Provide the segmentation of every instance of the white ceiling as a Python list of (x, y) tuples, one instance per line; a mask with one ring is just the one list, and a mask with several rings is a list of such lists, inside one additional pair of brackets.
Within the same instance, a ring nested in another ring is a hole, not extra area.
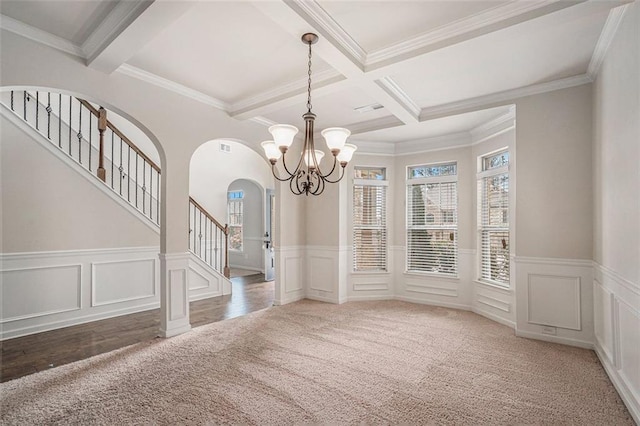
[[(225, 111), (238, 120), (255, 119), (263, 123), (282, 122), (302, 127), (306, 101), (307, 47), (299, 41), (303, 32), (316, 32), (321, 39), (313, 48), (313, 110), (317, 115), (316, 130), (336, 126), (351, 128), (358, 141), (399, 143), (470, 130), (506, 112), (504, 108), (482, 111), (483, 98), (498, 95), (505, 106), (522, 91), (544, 90), (550, 81), (554, 87), (590, 82), (590, 66), (602, 53), (600, 40), (612, 8), (628, 2), (624, 0), (589, 1), (543, 0), (507, 1), (383, 1), (282, 0), (173, 2), (169, 1), (1, 1), (2, 27), (85, 58), (89, 66), (105, 72), (122, 72), (178, 92)], [(379, 103), (385, 108), (363, 114), (353, 108)], [(442, 116), (441, 110), (451, 117), (427, 120), (432, 115)], [(468, 111), (470, 106), (479, 111), (460, 115), (456, 111)], [(47, 39), (46, 32), (65, 41)], [(44, 31), (35, 33), (31, 27)]]

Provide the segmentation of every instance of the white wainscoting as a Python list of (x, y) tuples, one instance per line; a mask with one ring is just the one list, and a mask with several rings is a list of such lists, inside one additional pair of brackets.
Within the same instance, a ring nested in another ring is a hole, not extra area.
[[(157, 247), (126, 248), (4, 254), (0, 254), (0, 261), (2, 265), (0, 287), (2, 298), (0, 306), (0, 340), (12, 338), (156, 308), (160, 308), (160, 267), (158, 246)], [(189, 300), (196, 300), (231, 293), (231, 282), (192, 255), (189, 264)]]
[(640, 424), (640, 284), (631, 282), (610, 269), (594, 262), (594, 277), (593, 281), (595, 336), (595, 349), (608, 374), (636, 422)]
[(591, 260), (560, 259), (521, 257), (515, 257), (512, 263), (515, 267), (516, 309), (516, 335), (531, 338), (593, 349), (594, 333), (593, 310), (593, 292), (591, 283), (593, 279), (593, 268)]
[[(332, 303), (342, 303), (346, 301), (347, 289), (346, 290), (347, 263), (346, 259), (348, 252), (348, 247), (340, 247), (306, 246), (306, 256), (307, 274), (306, 279), (305, 294), (307, 298)], [(340, 265), (344, 265), (341, 269)]]
[(386, 300), (394, 298), (394, 283), (392, 270), (394, 272), (394, 257), (393, 248), (389, 248), (387, 256), (387, 272), (382, 271), (376, 272), (353, 272), (353, 246), (348, 246), (346, 252), (347, 274), (347, 300), (352, 301), (379, 300)]
[(2, 262), (2, 310), (0, 314), (2, 327), (1, 339), (6, 339), (155, 308), (159, 307), (159, 264), (157, 247), (109, 249), (5, 254), (0, 255)]
[(277, 247), (274, 249), (275, 255), (275, 290), (274, 305), (282, 305), (300, 300), (305, 297), (305, 288), (303, 278), (303, 273), (305, 265), (305, 248), (301, 246), (288, 246), (286, 247)]
[(396, 267), (395, 278), (395, 299), (412, 302), (467, 310), (471, 310), (471, 290), (470, 285), (475, 255), (475, 250), (459, 249), (458, 254), (458, 277), (450, 277), (427, 274), (409, 273), (404, 272), (406, 261), (406, 252), (404, 246), (395, 246), (392, 251)]
[(190, 253), (188, 277), (189, 289), (189, 301), (199, 300), (214, 297), (231, 294), (231, 281), (217, 271), (213, 269), (194, 254)]
[(503, 287), (496, 285), (479, 281), (472, 281), (473, 291), (473, 297), (472, 310), (476, 313), (497, 322), (515, 329), (515, 311), (514, 307), (515, 303), (514, 287), (514, 283), (511, 283), (510, 287)]

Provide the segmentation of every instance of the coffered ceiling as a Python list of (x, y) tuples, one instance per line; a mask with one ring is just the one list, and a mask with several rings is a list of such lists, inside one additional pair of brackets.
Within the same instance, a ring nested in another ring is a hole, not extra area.
[[(122, 73), (154, 83), (224, 111), (237, 120), (252, 119), (266, 125), (276, 121), (301, 127), (306, 98), (307, 47), (299, 41), (302, 33), (315, 31), (321, 39), (313, 48), (313, 102), (318, 128), (338, 126), (351, 128), (355, 140), (372, 143), (401, 144), (410, 141), (428, 140), (446, 134), (465, 132), (506, 113), (511, 99), (527, 94), (590, 82), (606, 48), (608, 34), (621, 15), (626, 0), (426, 1), (333, 1), (329, 0), (183, 1), (1, 1), (2, 28), (83, 58), (88, 66), (107, 73)], [(485, 110), (484, 106), (497, 103), (505, 107)], [(363, 112), (355, 109), (374, 106)]]

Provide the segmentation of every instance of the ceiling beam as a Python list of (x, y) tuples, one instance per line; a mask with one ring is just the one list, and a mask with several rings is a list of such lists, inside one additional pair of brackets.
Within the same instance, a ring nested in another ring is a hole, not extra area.
[[(479, 36), (493, 32), (587, 2), (598, 5), (603, 8), (612, 8), (631, 0), (613, 0), (609, 2), (596, 2), (592, 0), (543, 0), (527, 2), (510, 2), (502, 6), (434, 30), (374, 52), (365, 52), (349, 34), (314, 0), (284, 0), (269, 2), (257, 0), (252, 3), (267, 16), (292, 35), (299, 36), (305, 32), (314, 31), (323, 37), (313, 50), (347, 79), (335, 83), (325, 82), (322, 89), (327, 93), (332, 91), (331, 85), (358, 87), (405, 124), (417, 123), (433, 116), (429, 108), (421, 111), (418, 105), (389, 77), (415, 61), (434, 51), (460, 43)], [(242, 108), (231, 105), (231, 115), (238, 118), (246, 118), (266, 113), (284, 105), (292, 105), (303, 96), (305, 88), (300, 87), (297, 91), (285, 93), (276, 89), (273, 97), (259, 96), (261, 102), (251, 103), (249, 99), (242, 102)], [(274, 108), (269, 107), (272, 101)]]
[(149, 0), (136, 0), (134, 1), (121, 1), (103, 22), (88, 38), (83, 47), (87, 54), (87, 66), (94, 69), (110, 74), (132, 57), (151, 40), (169, 25), (185, 13), (194, 4), (190, 2), (169, 2)]
[[(269, 2), (257, 1), (252, 4), (286, 31), (299, 38), (304, 33), (312, 31), (321, 36), (320, 40), (314, 47), (314, 52), (332, 67), (345, 77), (352, 87), (357, 87), (403, 122), (408, 124), (418, 122), (418, 111), (413, 111), (407, 105), (402, 98), (398, 97), (383, 84), (379, 84), (365, 77), (363, 59), (366, 52), (314, 1), (302, 1), (283, 0), (275, 2)], [(240, 109), (232, 107), (231, 116), (238, 118), (245, 118), (266, 113), (265, 106), (272, 102), (268, 101)], [(287, 97), (298, 99), (306, 88), (302, 88), (288, 96), (284, 94), (273, 98), (273, 103), (281, 104), (288, 102)]]

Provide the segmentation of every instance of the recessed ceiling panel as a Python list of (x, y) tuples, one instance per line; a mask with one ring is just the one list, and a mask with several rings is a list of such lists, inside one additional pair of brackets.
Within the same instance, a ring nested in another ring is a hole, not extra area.
[(476, 38), (450, 47), (432, 52), (412, 62), (411, 67), (405, 68), (393, 75), (394, 79), (420, 107), (439, 105), (586, 73), (594, 49), (607, 17), (608, 10), (600, 10), (596, 13), (582, 13), (579, 17), (572, 16), (577, 8), (581, 7), (588, 12), (589, 5), (578, 6)]
[(0, 5), (0, 13), (9, 17), (77, 44), (81, 45), (103, 19), (108, 15), (118, 2), (106, 0), (100, 1), (27, 1), (23, 0), (17, 1), (11, 1), (1, 0)]
[[(317, 116), (315, 123), (315, 131), (330, 127), (344, 127), (349, 128), (350, 125), (365, 121), (373, 120), (390, 115), (389, 111), (376, 105), (376, 101), (359, 89), (354, 87), (349, 89), (339, 91), (320, 97), (314, 97), (312, 91), (312, 110)], [(306, 100), (297, 105), (264, 115), (269, 119), (278, 123), (293, 125), (304, 131), (304, 121), (301, 116), (306, 112)], [(356, 111), (355, 108), (366, 107), (363, 112)]]
[(500, 116), (509, 112), (510, 106), (504, 106), (462, 114), (431, 120), (427, 120), (419, 123), (358, 134), (352, 136), (354, 141), (365, 141), (393, 143), (431, 138), (463, 132), (467, 132)]
[(464, 19), (498, 6), (508, 3), (508, 1), (366, 1), (331, 1), (324, 0), (319, 2), (322, 8), (331, 15), (334, 20), (368, 53), (406, 40), (459, 20)]
[[(196, 4), (127, 62), (130, 64), (227, 102), (234, 102), (249, 96), (298, 80), (304, 82), (307, 71), (307, 48), (297, 37), (293, 37), (266, 17), (248, 2), (202, 2)], [(328, 65), (316, 55), (313, 61), (314, 72), (329, 69)]]

